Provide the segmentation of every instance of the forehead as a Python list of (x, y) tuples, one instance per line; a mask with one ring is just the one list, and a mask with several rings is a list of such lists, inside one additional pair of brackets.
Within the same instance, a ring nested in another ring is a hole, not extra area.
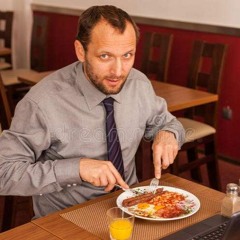
[(116, 51), (121, 49), (122, 52), (125, 47), (125, 52), (136, 48), (136, 34), (134, 29), (131, 23), (127, 22), (126, 27), (126, 28), (122, 34), (118, 29), (112, 27), (107, 21), (103, 20), (101, 20), (92, 30), (90, 44), (89, 42), (88, 51), (92, 48), (99, 51), (107, 51), (112, 52), (113, 50)]

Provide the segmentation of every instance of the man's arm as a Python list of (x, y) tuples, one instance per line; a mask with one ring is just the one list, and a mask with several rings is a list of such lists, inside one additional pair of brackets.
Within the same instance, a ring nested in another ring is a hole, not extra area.
[(153, 153), (153, 160), (155, 171), (155, 176), (160, 179), (161, 175), (161, 168), (165, 169), (171, 164), (172, 164), (178, 152), (182, 145), (185, 141), (185, 131), (181, 123), (168, 111), (166, 102), (163, 98), (159, 97), (155, 97), (152, 89), (150, 89), (149, 96), (152, 96), (152, 98), (149, 97), (152, 104), (152, 114), (148, 122), (148, 126), (146, 130), (145, 137), (149, 139), (153, 139), (153, 143), (152, 147)]
[(59, 191), (70, 184), (81, 184), (82, 180), (89, 182), (95, 186), (106, 186), (105, 190), (110, 192), (116, 183), (127, 189), (128, 185), (125, 183), (116, 169), (110, 161), (98, 160), (80, 157), (64, 159), (64, 157), (55, 152), (52, 145), (59, 140), (54, 138), (53, 130), (49, 126), (48, 119), (35, 103), (25, 99), (17, 107), (10, 129), (3, 132), (0, 138), (0, 195), (21, 195), (25, 196), (43, 194)]
[(79, 176), (79, 158), (65, 159), (61, 159), (61, 156), (56, 156), (55, 159), (50, 158), (41, 159), (43, 152), (49, 149), (52, 143), (52, 139), (51, 132), (48, 125), (47, 118), (37, 105), (27, 99), (24, 99), (18, 104), (10, 129), (5, 131), (1, 134), (0, 141), (0, 195), (34, 195), (59, 191), (68, 184), (75, 183), (81, 183), (81, 180)]

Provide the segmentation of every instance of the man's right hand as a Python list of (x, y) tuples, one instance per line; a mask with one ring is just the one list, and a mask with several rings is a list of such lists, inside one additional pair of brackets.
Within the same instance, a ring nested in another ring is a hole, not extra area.
[(129, 187), (122, 178), (121, 176), (114, 166), (111, 161), (99, 160), (90, 159), (86, 158), (82, 158), (84, 159), (80, 159), (80, 170), (79, 172), (81, 179), (90, 183), (95, 186), (103, 186), (105, 187), (105, 191), (110, 191), (114, 188), (115, 184), (118, 184), (124, 188), (128, 189)]

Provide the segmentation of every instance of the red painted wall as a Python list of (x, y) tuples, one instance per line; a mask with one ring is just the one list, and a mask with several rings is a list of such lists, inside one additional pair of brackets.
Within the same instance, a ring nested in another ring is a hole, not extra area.
[[(213, 42), (224, 43), (228, 45), (228, 49), (223, 73), (221, 90), (219, 98), (218, 121), (218, 138), (218, 153), (229, 158), (240, 161), (240, 140), (238, 135), (240, 132), (240, 109), (239, 104), (240, 86), (240, 38), (232, 36), (193, 31), (180, 30), (178, 29), (164, 28), (139, 24), (140, 31), (142, 35), (147, 31), (165, 32), (172, 33), (174, 36), (169, 68), (169, 82), (184, 86), (186, 84), (192, 44), (194, 40), (198, 39)], [(48, 28), (49, 30), (47, 48), (47, 70), (57, 69), (71, 63), (76, 60), (73, 44), (77, 30), (77, 16), (73, 16), (48, 13), (35, 12), (35, 14), (45, 15), (49, 17)], [(233, 116), (232, 120), (226, 120), (222, 118), (222, 108), (225, 106), (230, 106), (233, 112)], [(135, 65), (136, 68), (139, 68), (141, 62), (142, 50), (142, 39), (140, 39), (137, 50)]]
[(54, 70), (60, 68), (69, 64), (77, 60), (74, 49), (74, 41), (76, 36), (77, 30), (77, 25), (78, 17), (74, 16), (57, 14), (52, 13), (38, 12), (34, 12), (34, 14), (46, 16), (48, 20), (47, 26), (48, 30), (47, 38), (46, 43), (46, 59), (45, 61), (47, 66), (45, 70)]
[[(172, 49), (169, 66), (169, 82), (185, 86), (187, 77), (191, 51), (193, 41), (197, 39), (214, 42), (224, 43), (228, 45), (228, 49), (225, 62), (225, 66), (223, 71), (221, 89), (219, 97), (218, 116), (218, 130), (217, 128), (218, 136), (218, 153), (224, 156), (240, 161), (240, 140), (238, 136), (240, 132), (240, 124), (239, 126), (240, 116), (237, 96), (240, 95), (240, 38), (226, 35), (181, 30), (156, 27), (145, 25), (139, 25), (142, 35), (147, 31), (164, 32), (173, 33), (174, 36)], [(232, 120), (227, 120), (222, 118), (222, 108), (226, 106), (230, 106), (233, 112), (233, 116)], [(142, 47), (143, 37), (139, 42), (135, 65), (138, 68), (141, 62)]]

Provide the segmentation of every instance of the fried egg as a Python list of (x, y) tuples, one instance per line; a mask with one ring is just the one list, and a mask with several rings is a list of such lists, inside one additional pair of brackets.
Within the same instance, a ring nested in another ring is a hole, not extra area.
[(131, 207), (128, 208), (129, 211), (135, 214), (146, 217), (152, 217), (156, 211), (164, 207), (162, 206), (156, 206), (153, 204), (148, 203), (144, 202), (146, 203), (140, 203)]

